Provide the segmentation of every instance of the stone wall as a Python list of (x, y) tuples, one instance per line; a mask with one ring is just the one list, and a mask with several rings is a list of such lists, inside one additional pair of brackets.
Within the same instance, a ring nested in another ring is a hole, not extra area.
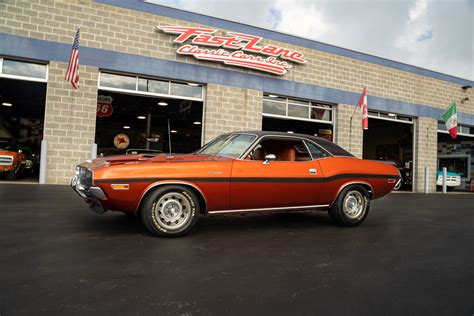
[(72, 89), (71, 84), (64, 80), (67, 64), (63, 63), (51, 62), (49, 66), (49, 75), (47, 87), (44, 128), (44, 139), (48, 140), (48, 152), (46, 182), (50, 184), (65, 184), (69, 183), (76, 165), (91, 157), (91, 146), (94, 142), (95, 134), (97, 99), (97, 92), (98, 68), (80, 66), (80, 87), (76, 90)]
[[(173, 43), (174, 36), (155, 31), (156, 25), (170, 25), (197, 26), (197, 24), (142, 12), (135, 11), (113, 6), (100, 4), (90, 0), (5, 0), (0, 3), (0, 32), (46, 40), (71, 44), (76, 27), (81, 27), (81, 45), (108, 50), (197, 64), (228, 69), (235, 71), (263, 74), (258, 72), (216, 63), (200, 61), (188, 56), (180, 56), (176, 54), (177, 44)], [(474, 114), (474, 93), (472, 88), (466, 93), (461, 90), (460, 85), (396, 69), (324, 52), (266, 39), (264, 44), (273, 44), (304, 52), (307, 63), (294, 65), (282, 79), (289, 80), (360, 93), (365, 85), (369, 95), (440, 108), (445, 108), (454, 100), (458, 101), (466, 95), (471, 100), (458, 105), (458, 111)]]
[(262, 122), (262, 114), (263, 94), (261, 91), (245, 89), (213, 84), (208, 84), (206, 92), (204, 130), (204, 144), (223, 133), (232, 131), (253, 130), (261, 130)]

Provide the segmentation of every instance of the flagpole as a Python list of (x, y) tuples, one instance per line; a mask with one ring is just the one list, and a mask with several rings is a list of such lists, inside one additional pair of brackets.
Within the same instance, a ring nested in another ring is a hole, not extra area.
[(349, 151), (350, 152), (352, 152), (352, 125), (353, 117), (358, 107), (358, 105), (356, 105), (353, 112), (352, 113), (351, 117), (350, 118), (350, 122), (349, 139), (350, 144)]

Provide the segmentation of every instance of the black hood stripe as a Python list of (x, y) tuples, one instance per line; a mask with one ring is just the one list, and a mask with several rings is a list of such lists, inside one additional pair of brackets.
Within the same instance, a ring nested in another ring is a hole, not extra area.
[(205, 178), (201, 177), (177, 178), (132, 178), (124, 179), (126, 178), (112, 179), (99, 179), (94, 181), (94, 183), (142, 183), (144, 182), (149, 183), (170, 180), (174, 180), (192, 182), (226, 182), (243, 183), (247, 182), (266, 183), (310, 183), (317, 182), (315, 183), (328, 182), (343, 179), (356, 179), (356, 180), (369, 178), (376, 179), (399, 179), (399, 175), (371, 174), (340, 174), (329, 177), (283, 177), (249, 177), (231, 178), (225, 177)]

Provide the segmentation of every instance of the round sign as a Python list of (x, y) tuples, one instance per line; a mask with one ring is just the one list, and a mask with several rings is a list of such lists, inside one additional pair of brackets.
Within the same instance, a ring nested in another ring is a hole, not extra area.
[(114, 146), (118, 149), (125, 149), (129, 146), (130, 142), (130, 141), (129, 137), (125, 134), (117, 134), (114, 138), (113, 143), (114, 141)]

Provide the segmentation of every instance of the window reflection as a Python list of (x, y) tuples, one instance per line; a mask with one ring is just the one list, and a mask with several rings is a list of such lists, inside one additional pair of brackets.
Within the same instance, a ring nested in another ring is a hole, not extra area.
[(4, 59), (3, 62), (2, 73), (5, 74), (37, 78), (46, 79), (46, 72), (47, 66), (43, 64), (38, 64), (20, 61)]
[(191, 86), (187, 84), (177, 83), (172, 82), (171, 84), (171, 88), (170, 93), (173, 95), (190, 97), (195, 98), (202, 98), (202, 87), (200, 86)]
[(282, 115), (286, 115), (286, 105), (283, 103), (276, 102), (272, 102), (264, 100), (263, 103), (263, 113), (269, 114)]
[(100, 85), (104, 87), (116, 88), (123, 89), (132, 90), (136, 90), (136, 82), (137, 78), (135, 77), (131, 77), (125, 76), (106, 73), (101, 73), (100, 78)]

